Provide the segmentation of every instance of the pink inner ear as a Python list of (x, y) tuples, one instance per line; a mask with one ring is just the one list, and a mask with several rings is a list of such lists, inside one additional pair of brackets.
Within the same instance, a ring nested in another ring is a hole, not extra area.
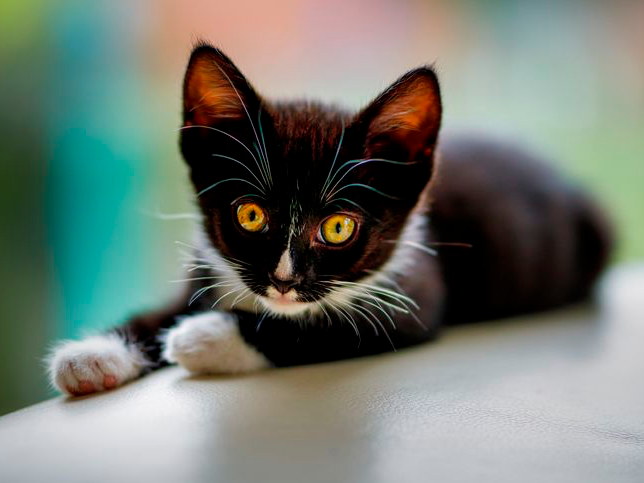
[(412, 85), (410, 90), (385, 106), (381, 112), (378, 120), (384, 125), (381, 127), (390, 126), (390, 129), (404, 129), (417, 131), (421, 131), (423, 127), (432, 111), (432, 100), (425, 89), (415, 89)]
[(397, 86), (397, 90), (394, 96), (387, 101), (371, 124), (370, 131), (372, 135), (384, 134), (388, 133), (394, 137), (405, 139), (409, 142), (417, 141), (422, 142), (431, 134), (437, 131), (440, 123), (441, 113), (441, 105), (439, 95), (433, 83), (424, 77), (420, 77), (411, 81), (406, 85)]
[(219, 119), (241, 118), (243, 114), (242, 101), (229, 80), (213, 59), (199, 59), (194, 62), (187, 77), (185, 96), (186, 126), (190, 123), (189, 118), (195, 124), (208, 125)]

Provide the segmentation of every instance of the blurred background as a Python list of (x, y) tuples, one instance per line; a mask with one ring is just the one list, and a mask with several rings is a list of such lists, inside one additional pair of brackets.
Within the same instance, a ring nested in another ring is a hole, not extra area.
[(229, 2), (161, 0), (57, 1), (1, 0), (0, 17), (0, 415), (50, 396), (41, 362), (54, 340), (108, 327), (132, 313), (163, 303), (176, 289), (170, 281), (182, 273), (176, 241), (190, 241), (191, 222), (158, 216), (192, 211), (191, 195), (177, 145), (182, 75), (193, 42), (201, 36), (222, 47), (266, 97), (311, 97), (359, 108), (407, 70), (422, 63), (435, 63), (442, 80), (446, 129), (474, 129), (530, 145), (559, 164), (561, 169), (587, 186), (614, 213), (621, 241), (612, 263), (628, 263), (644, 256), (644, 1), (452, 1), (401, 0)]

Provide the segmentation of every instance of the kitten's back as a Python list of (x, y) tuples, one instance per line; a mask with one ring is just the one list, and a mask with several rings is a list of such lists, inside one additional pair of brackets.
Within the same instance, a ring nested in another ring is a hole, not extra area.
[(438, 171), (430, 191), (432, 242), (471, 244), (471, 248), (438, 246), (439, 258), (447, 288), (446, 318), (451, 323), (507, 316), (523, 312), (548, 309), (580, 299), (587, 295), (599, 273), (606, 263), (612, 247), (611, 229), (600, 209), (582, 192), (540, 160), (518, 148), (473, 137), (452, 137), (440, 143)]

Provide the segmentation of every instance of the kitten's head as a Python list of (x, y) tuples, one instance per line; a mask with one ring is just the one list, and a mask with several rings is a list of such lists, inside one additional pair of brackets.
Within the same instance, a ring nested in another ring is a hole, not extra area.
[(434, 150), (441, 120), (441, 104), (437, 77), (431, 68), (423, 67), (408, 72), (357, 114), (309, 102), (270, 102), (260, 97), (232, 62), (220, 50), (201, 44), (192, 53), (184, 83), (184, 126), (181, 132), (181, 151), (190, 168), (204, 222), (204, 229), (219, 261), (228, 272), (237, 295), (257, 300), (275, 315), (302, 315), (351, 297), (365, 279), (379, 272), (390, 261), (402, 233), (410, 230), (408, 220), (432, 174)]

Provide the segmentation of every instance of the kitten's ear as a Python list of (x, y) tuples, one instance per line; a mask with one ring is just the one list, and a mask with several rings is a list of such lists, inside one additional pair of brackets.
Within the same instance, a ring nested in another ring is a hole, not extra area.
[[(259, 145), (258, 131), (269, 140), (273, 132), (270, 114), (263, 109), (262, 100), (228, 57), (219, 50), (209, 45), (201, 44), (194, 49), (190, 58), (185, 76), (183, 94), (183, 125), (180, 138), (181, 151), (186, 162), (190, 167), (193, 184), (198, 192), (222, 179), (229, 178), (242, 178), (246, 175), (243, 163), (250, 163), (256, 158), (247, 146)], [(224, 188), (232, 187), (229, 183)]]
[(360, 122), (366, 130), (365, 155), (369, 157), (385, 157), (402, 161), (408, 161), (431, 157), (440, 126), (442, 110), (439, 85), (435, 72), (429, 67), (422, 67), (413, 70), (404, 75), (384, 92), (359, 115)]
[(223, 121), (239, 120), (247, 116), (245, 110), (258, 104), (258, 97), (246, 79), (228, 57), (218, 49), (208, 45), (199, 45), (193, 51), (189, 61), (184, 81), (183, 101), (184, 105), (184, 126), (201, 125), (210, 126)]

